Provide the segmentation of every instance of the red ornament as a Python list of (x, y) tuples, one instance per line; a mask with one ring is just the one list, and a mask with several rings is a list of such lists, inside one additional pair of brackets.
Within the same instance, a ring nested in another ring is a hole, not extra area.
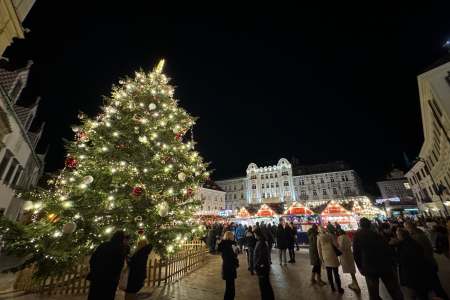
[(139, 228), (137, 232), (139, 235), (143, 235), (145, 232), (145, 230), (143, 228)]
[(76, 136), (76, 139), (81, 142), (85, 142), (89, 140), (87, 135), (86, 133), (82, 131), (78, 131), (75, 136)]
[(67, 168), (72, 170), (76, 168), (78, 164), (78, 162), (74, 157), (70, 156), (68, 157), (67, 157), (65, 161), (65, 165)]
[(182, 141), (183, 134), (181, 133), (177, 133), (175, 137), (177, 141)]
[(187, 194), (190, 198), (194, 193), (194, 190), (192, 188), (188, 188), (187, 190)]
[(133, 188), (132, 192), (133, 196), (134, 196), (138, 197), (142, 195), (143, 190), (142, 187), (137, 186)]

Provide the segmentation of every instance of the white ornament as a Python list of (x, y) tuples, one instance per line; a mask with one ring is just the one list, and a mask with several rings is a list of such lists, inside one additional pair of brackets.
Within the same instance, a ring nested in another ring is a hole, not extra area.
[(178, 179), (183, 182), (186, 180), (186, 175), (182, 172), (181, 171), (178, 175)]
[(80, 129), (81, 128), (77, 126), (73, 126), (72, 128), (73, 132), (78, 132)]
[(148, 106), (148, 109), (151, 111), (156, 109), (156, 104), (152, 103), (151, 102)]
[(141, 136), (138, 138), (139, 142), (140, 142), (144, 144), (148, 143), (148, 140), (146, 136)]
[(142, 220), (143, 220), (141, 216), (137, 216), (136, 218), (135, 216), (135, 221), (138, 222), (142, 222)]
[(166, 217), (168, 215), (169, 211), (169, 206), (167, 202), (164, 201), (159, 204), (158, 205), (158, 213), (160, 217)]
[(64, 223), (63, 229), (63, 233), (66, 234), (73, 234), (71, 233), (75, 232), (77, 226), (76, 223), (72, 222), (70, 222), (65, 224)]
[(85, 176), (83, 179), (82, 183), (86, 185), (87, 185), (91, 184), (94, 180), (94, 178), (92, 176), (88, 175), (89, 176)]

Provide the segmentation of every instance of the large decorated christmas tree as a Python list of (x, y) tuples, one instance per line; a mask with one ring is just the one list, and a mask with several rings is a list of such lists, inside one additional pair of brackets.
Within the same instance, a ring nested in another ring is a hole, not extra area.
[(198, 203), (193, 197), (197, 187), (209, 176), (201, 157), (194, 149), (194, 142), (188, 133), (196, 120), (178, 106), (173, 96), (174, 88), (168, 84), (169, 80), (163, 73), (164, 61), (161, 61), (151, 73), (137, 72), (134, 77), (120, 81), (118, 86), (114, 86), (110, 97), (106, 98), (100, 114), (92, 119), (80, 113), (81, 125), (73, 127), (75, 141), (66, 144), (67, 152), (65, 168), (51, 180), (49, 189), (32, 191), (21, 196), (26, 199), (25, 206), (30, 218), (27, 224), (12, 223), (3, 219), (0, 223), (0, 228), (7, 253), (27, 257), (26, 266), (34, 262), (38, 267), (37, 276), (44, 276), (62, 271), (92, 252), (98, 244), (108, 239), (117, 230), (125, 230), (134, 239), (147, 238), (161, 254), (176, 251), (181, 242), (201, 229), (190, 219)]

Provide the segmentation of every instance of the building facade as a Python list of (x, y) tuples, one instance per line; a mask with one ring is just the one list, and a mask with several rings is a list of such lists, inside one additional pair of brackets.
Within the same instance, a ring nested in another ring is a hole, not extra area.
[(197, 214), (200, 215), (217, 215), (222, 212), (225, 208), (225, 198), (226, 192), (221, 189), (216, 183), (212, 181), (208, 181), (197, 191), (196, 196), (197, 200), (201, 201), (201, 205)]
[(417, 213), (417, 207), (416, 202), (414, 199), (413, 192), (411, 186), (409, 182), (405, 177), (404, 172), (398, 169), (394, 169), (386, 178), (386, 180), (380, 181), (376, 183), (380, 191), (382, 199), (376, 199), (379, 204), (383, 203), (389, 215), (393, 215), (400, 212), (405, 213)]
[(23, 28), (22, 24), (35, 2), (35, 0), (0, 0), (0, 56), (2, 56), (6, 48), (12, 44), (14, 38), (24, 38), (25, 33), (26, 29)]
[(22, 200), (16, 197), (16, 190), (26, 190), (36, 185), (43, 172), (45, 154), (40, 155), (35, 152), (36, 147), (41, 137), (43, 130), (43, 124), (36, 130), (31, 129), (38, 108), (39, 100), (38, 98), (31, 106), (25, 107), (18, 104), (19, 97), (28, 79), (31, 62), (26, 67), (16, 70), (12, 70), (0, 69), (0, 109), (5, 112), (1, 117), (8, 126), (8, 130), (4, 131), (0, 147), (0, 213), (5, 215), (11, 219), (17, 219), (21, 213), (22, 205)]
[(333, 199), (341, 199), (349, 197), (362, 195), (363, 191), (360, 179), (355, 170), (342, 170), (339, 168), (330, 168), (334, 171), (327, 172), (322, 168), (318, 168), (323, 172), (319, 173), (313, 173), (318, 169), (311, 166), (303, 167), (293, 166), (287, 159), (281, 158), (276, 165), (271, 166), (259, 167), (255, 163), (250, 163), (247, 168), (245, 177), (236, 178), (216, 181), (219, 186), (226, 192), (226, 209), (230, 209), (234, 210), (247, 205), (262, 203), (291, 203), (295, 201), (299, 201), (305, 204), (317, 205), (319, 203)]
[(422, 211), (434, 214), (446, 214), (450, 208), (450, 98), (450, 54), (434, 66), (418, 76), (418, 81), (420, 105), (424, 137), (424, 141), (420, 151), (418, 159), (413, 166), (407, 173), (406, 176), (411, 186), (419, 207)]

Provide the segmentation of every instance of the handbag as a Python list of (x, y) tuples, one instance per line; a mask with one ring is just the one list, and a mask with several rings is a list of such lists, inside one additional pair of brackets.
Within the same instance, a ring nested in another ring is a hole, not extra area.
[(130, 268), (126, 267), (122, 270), (120, 277), (119, 284), (119, 289), (125, 291), (127, 289), (128, 283), (129, 273), (129, 269)]
[(341, 256), (342, 254), (342, 253), (333, 243), (333, 248), (336, 255), (337, 256)]

